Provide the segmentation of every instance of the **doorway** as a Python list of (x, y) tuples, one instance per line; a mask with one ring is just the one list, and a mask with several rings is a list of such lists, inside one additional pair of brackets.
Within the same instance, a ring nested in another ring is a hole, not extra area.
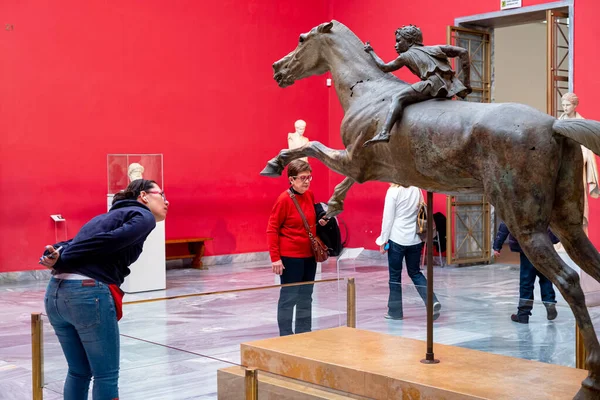
[[(526, 104), (556, 117), (561, 113), (561, 98), (564, 93), (572, 91), (573, 73), (573, 0), (566, 0), (534, 6), (457, 18), (454, 26), (448, 27), (448, 44), (466, 48), (471, 56), (471, 80), (474, 92), (468, 97), (468, 101), (487, 102), (516, 102)], [(493, 209), (483, 196), (447, 196), (447, 263), (461, 265), (491, 261), (491, 246), (497, 229), (498, 221)], [(508, 261), (510, 251), (502, 251)]]

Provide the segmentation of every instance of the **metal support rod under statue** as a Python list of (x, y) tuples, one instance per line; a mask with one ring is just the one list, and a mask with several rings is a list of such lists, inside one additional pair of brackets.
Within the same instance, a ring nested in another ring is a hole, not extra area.
[(433, 232), (434, 228), (433, 219), (433, 193), (428, 191), (427, 194), (427, 240), (426, 244), (427, 258), (427, 302), (426, 306), (427, 310), (427, 350), (425, 359), (421, 360), (422, 363), (429, 364), (439, 363), (439, 360), (435, 360), (433, 349)]

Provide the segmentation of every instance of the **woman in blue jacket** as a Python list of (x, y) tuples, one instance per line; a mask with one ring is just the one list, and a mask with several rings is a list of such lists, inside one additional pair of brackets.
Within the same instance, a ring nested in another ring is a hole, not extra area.
[(45, 306), (47, 314), (61, 345), (68, 364), (68, 372), (64, 387), (64, 400), (83, 400), (88, 398), (90, 379), (94, 376), (93, 399), (118, 399), (119, 354), (120, 350), (118, 320), (122, 314), (121, 307), (122, 292), (119, 287), (130, 272), (129, 267), (141, 254), (144, 242), (158, 222), (165, 220), (169, 204), (159, 186), (154, 181), (139, 179), (131, 182), (125, 190), (116, 194), (110, 212), (98, 216), (86, 223), (72, 240), (48, 246), (39, 263), (52, 269), (53, 276), (48, 285), (45, 297)]

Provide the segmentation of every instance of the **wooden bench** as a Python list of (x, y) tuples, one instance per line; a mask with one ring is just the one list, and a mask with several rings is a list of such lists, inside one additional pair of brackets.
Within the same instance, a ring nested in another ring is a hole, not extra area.
[[(205, 242), (214, 239), (209, 237), (202, 237), (200, 238), (196, 238), (174, 239), (166, 240), (166, 251), (167, 253), (166, 260), (185, 259), (193, 258), (192, 267), (202, 269), (209, 269), (203, 266), (202, 260), (205, 250)], [(183, 255), (181, 251), (182, 244), (187, 244), (187, 251)]]

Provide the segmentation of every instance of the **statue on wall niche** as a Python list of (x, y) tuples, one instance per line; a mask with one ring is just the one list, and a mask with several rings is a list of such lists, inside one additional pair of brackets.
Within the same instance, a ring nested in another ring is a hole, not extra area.
[[(583, 228), (587, 235), (588, 229), (589, 204), (588, 195), (593, 198), (598, 198), (600, 195), (600, 191), (598, 179), (598, 172), (596, 158), (593, 152), (581, 144), (584, 164), (583, 173), (584, 190), (586, 193), (584, 196), (584, 211)], [(562, 103), (563, 113), (559, 118), (560, 120), (571, 119), (584, 119), (576, 110), (579, 104), (579, 98), (573, 93), (567, 93), (562, 96)]]
[[(366, 141), (382, 131), (382, 124), (391, 108), (394, 95), (415, 89), (411, 85), (380, 69), (377, 62), (365, 52), (363, 42), (348, 28), (336, 20), (317, 26), (301, 35), (297, 48), (273, 64), (274, 79), (281, 88), (292, 85), (296, 80), (331, 72), (337, 96), (344, 111), (340, 129), (344, 149), (333, 149), (313, 140), (300, 148), (282, 151), (267, 163), (261, 174), (265, 176), (280, 177), (288, 163), (302, 157), (315, 157), (330, 169), (346, 177), (335, 188), (328, 204), (327, 218), (341, 213), (346, 195), (355, 182), (378, 181), (418, 187), (428, 191), (447, 194), (482, 194), (492, 204), (537, 270), (553, 282), (570, 306), (581, 333), (587, 353), (586, 363), (589, 373), (574, 398), (590, 400), (600, 398), (600, 345), (587, 308), (577, 272), (568, 266), (555, 250), (547, 233), (549, 227), (559, 237), (571, 259), (594, 279), (600, 282), (600, 254), (582, 229), (583, 213), (581, 202), (584, 189), (580, 178), (583, 168), (582, 143), (596, 154), (600, 154), (600, 122), (580, 119), (558, 119), (525, 105), (512, 103), (482, 103), (455, 101), (439, 98), (417, 102), (405, 107), (402, 118), (392, 126), (389, 144), (364, 147)], [(432, 54), (422, 54), (435, 66)], [(430, 80), (439, 78), (436, 74), (428, 76)]]
[(137, 163), (133, 163), (128, 166), (128, 170), (127, 174), (130, 182), (134, 180), (141, 179), (143, 178), (144, 168), (141, 164)]
[[(304, 134), (306, 127), (306, 122), (302, 120), (297, 120), (294, 125), (296, 131), (292, 133), (288, 133), (288, 149), (296, 149), (301, 147), (305, 145), (309, 142), (308, 138), (304, 136)], [(303, 157), (301, 160), (308, 161), (307, 157)]]
[[(382, 130), (373, 138), (365, 143), (365, 147), (378, 142), (389, 142), (389, 137), (394, 123), (401, 119), (403, 108), (410, 104), (434, 98), (450, 98), (457, 96), (464, 99), (472, 90), (470, 86), (470, 63), (468, 51), (463, 48), (449, 45), (424, 46), (421, 29), (413, 25), (398, 28), (395, 33), (396, 41), (395, 48), (399, 56), (394, 60), (385, 64), (375, 53), (369, 42), (365, 42), (364, 49), (373, 59), (382, 72), (391, 72), (406, 67), (422, 80), (394, 94)], [(460, 57), (464, 83), (456, 77), (448, 58)]]

